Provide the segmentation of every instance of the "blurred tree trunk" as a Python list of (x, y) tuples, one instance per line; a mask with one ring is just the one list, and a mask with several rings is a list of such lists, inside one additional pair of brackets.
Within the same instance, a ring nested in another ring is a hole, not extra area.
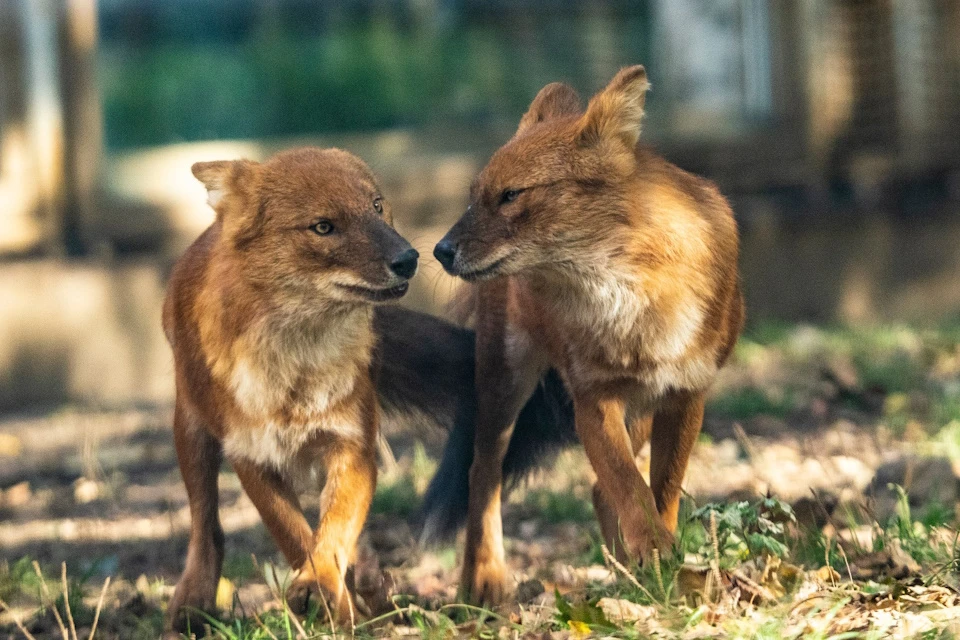
[(38, 184), (32, 156), (33, 146), (28, 125), (27, 96), (27, 72), (25, 68), (23, 17), (22, 6), (12, 2), (0, 2), (0, 203), (4, 204), (0, 212), (0, 252), (27, 252), (36, 248), (41, 236), (41, 212), (37, 210), (38, 198)]
[(59, 216), (63, 205), (63, 125), (56, 42), (56, 35), (59, 12), (55, 0), (22, 1), (18, 3), (20, 8), (20, 27), (23, 32), (23, 85), (21, 89), (25, 95), (25, 122), (32, 153), (37, 189), (36, 211), (42, 230), (42, 246), (49, 253), (61, 252)]
[(21, 253), (40, 252), (50, 255), (79, 254), (90, 248), (92, 231), (96, 228), (95, 196), (102, 156), (102, 128), (96, 73), (96, 0), (0, 0), (0, 80), (4, 91), (0, 104), (0, 191), (5, 205), (0, 222), (0, 251)]
[(103, 131), (99, 93), (96, 76), (97, 24), (96, 0), (65, 0), (61, 7), (58, 37), (63, 103), (64, 155), (64, 186), (65, 194), (61, 231), (64, 247), (70, 255), (81, 254), (98, 244), (96, 230), (98, 226), (96, 202), (96, 194), (102, 158)]

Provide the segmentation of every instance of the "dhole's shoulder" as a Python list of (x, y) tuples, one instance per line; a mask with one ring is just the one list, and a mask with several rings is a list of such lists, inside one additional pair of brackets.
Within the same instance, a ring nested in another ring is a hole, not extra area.
[(215, 224), (207, 228), (186, 250), (174, 265), (168, 283), (166, 296), (164, 301), (162, 325), (166, 336), (172, 346), (174, 339), (174, 330), (177, 324), (183, 320), (183, 314), (185, 309), (195, 297), (202, 285), (213, 256), (213, 248), (219, 235), (219, 227)]
[(636, 150), (637, 164), (644, 182), (666, 188), (682, 196), (688, 202), (692, 204), (697, 214), (706, 219), (715, 228), (735, 230), (733, 211), (727, 200), (713, 181), (691, 173), (670, 162), (647, 147), (639, 144)]
[(716, 184), (712, 181), (687, 171), (672, 163), (644, 145), (638, 145), (636, 151), (637, 164), (645, 178), (665, 186), (670, 186), (699, 203), (710, 206), (718, 206), (729, 210), (729, 206)]

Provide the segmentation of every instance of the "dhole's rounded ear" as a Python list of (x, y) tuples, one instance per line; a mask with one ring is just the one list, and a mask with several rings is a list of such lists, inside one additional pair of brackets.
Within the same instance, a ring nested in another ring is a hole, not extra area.
[(208, 204), (215, 210), (228, 193), (234, 193), (238, 191), (236, 187), (243, 178), (251, 172), (255, 163), (247, 160), (238, 160), (234, 161), (211, 161), (194, 163), (191, 168), (193, 175), (206, 187), (208, 194)]
[(649, 87), (646, 72), (642, 64), (621, 69), (606, 88), (592, 98), (582, 119), (581, 142), (585, 144), (594, 144), (605, 139), (620, 139), (628, 148), (633, 149), (639, 139), (641, 128), (641, 121), (644, 114), (645, 95)]
[(581, 111), (581, 105), (579, 96), (575, 90), (567, 84), (556, 82), (545, 86), (534, 99), (527, 111), (521, 119), (518, 127), (517, 134), (521, 133), (534, 124), (565, 115), (578, 115)]

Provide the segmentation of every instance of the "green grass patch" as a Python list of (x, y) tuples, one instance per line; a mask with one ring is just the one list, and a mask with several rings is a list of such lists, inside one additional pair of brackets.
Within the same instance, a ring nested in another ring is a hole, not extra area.
[(772, 397), (768, 391), (754, 387), (740, 388), (709, 399), (707, 410), (711, 415), (736, 420), (743, 420), (760, 415), (766, 415), (782, 418), (787, 416), (794, 408), (792, 399), (787, 393), (782, 397)]
[(548, 523), (555, 524), (565, 522), (589, 523), (595, 519), (591, 501), (578, 495), (576, 491), (558, 492), (545, 489), (534, 489), (527, 492), (524, 503), (536, 510), (538, 516)]
[(414, 484), (414, 480), (409, 476), (405, 475), (390, 482), (378, 484), (371, 507), (371, 513), (407, 518), (413, 514), (419, 506), (420, 500)]

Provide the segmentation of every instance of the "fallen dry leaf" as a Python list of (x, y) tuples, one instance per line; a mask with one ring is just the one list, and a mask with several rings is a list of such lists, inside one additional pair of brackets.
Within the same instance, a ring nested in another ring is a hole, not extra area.
[(598, 601), (597, 605), (603, 612), (606, 618), (612, 622), (618, 624), (628, 624), (646, 621), (655, 617), (657, 613), (656, 608), (631, 602), (627, 600), (612, 598), (603, 598)]

